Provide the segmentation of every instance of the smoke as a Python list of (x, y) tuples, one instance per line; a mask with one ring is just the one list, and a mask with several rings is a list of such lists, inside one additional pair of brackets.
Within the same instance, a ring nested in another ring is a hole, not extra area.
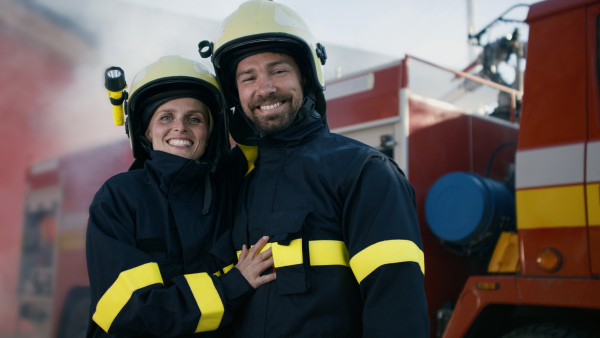
[[(113, 0), (5, 0), (0, 2), (0, 96), (0, 115), (2, 119), (0, 126), (0, 155), (3, 163), (0, 167), (0, 222), (3, 232), (0, 240), (0, 337), (17, 330), (25, 334), (34, 329), (24, 324), (17, 329), (19, 302), (16, 291), (21, 287), (24, 263), (24, 212), (28, 186), (26, 179), (30, 167), (37, 163), (79, 152), (93, 154), (99, 146), (119, 140), (126, 141), (124, 126), (114, 126), (111, 107), (104, 84), (104, 70), (110, 66), (121, 66), (125, 71), (128, 84), (141, 68), (166, 54), (177, 54), (203, 62), (213, 69), (208, 60), (201, 60), (197, 50), (198, 41), (211, 39), (218, 25), (217, 21), (210, 21)], [(77, 173), (86, 173), (95, 168), (103, 172), (117, 167), (127, 169), (128, 163), (117, 164), (90, 156), (83, 156), (76, 166)], [(84, 182), (93, 186), (102, 182)]]
[(177, 54), (200, 61), (212, 68), (209, 60), (201, 59), (197, 51), (198, 42), (205, 39), (211, 39), (218, 25), (218, 22), (114, 0), (93, 0), (87, 1), (65, 0), (58, 1), (44, 0), (37, 0), (35, 4), (53, 13), (61, 13), (58, 24), (62, 24), (66, 34), (70, 34), (77, 42), (72, 45), (81, 46), (79, 53), (67, 55), (71, 77), (64, 87), (47, 99), (47, 110), (39, 124), (44, 126), (40, 132), (43, 137), (57, 141), (60, 155), (126, 137), (124, 126), (114, 126), (111, 107), (104, 84), (104, 70), (111, 66), (118, 66), (124, 69), (127, 83), (130, 84), (134, 76), (140, 69), (164, 55)]

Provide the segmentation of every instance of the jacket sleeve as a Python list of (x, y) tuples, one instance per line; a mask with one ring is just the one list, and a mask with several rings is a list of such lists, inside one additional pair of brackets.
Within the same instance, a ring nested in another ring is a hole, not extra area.
[(241, 301), (254, 290), (235, 267), (220, 277), (204, 272), (176, 276), (170, 281), (163, 280), (161, 269), (170, 267), (164, 266), (165, 262), (157, 262), (148, 252), (136, 249), (135, 224), (135, 207), (117, 199), (119, 193), (105, 184), (96, 195), (90, 208), (86, 240), (86, 252), (92, 299), (90, 329), (87, 336), (101, 336), (100, 329), (110, 335), (119, 336), (149, 336), (172, 337), (213, 330), (222, 327), (232, 320), (234, 311)]
[(402, 337), (429, 337), (429, 323), (426, 298), (424, 290), (424, 255), (416, 209), (414, 190), (396, 164), (385, 156), (373, 155), (364, 162), (358, 173), (354, 177), (344, 205), (343, 224), (350, 260), (350, 266), (359, 284), (364, 303), (363, 316), (363, 337), (373, 337), (397, 336)]

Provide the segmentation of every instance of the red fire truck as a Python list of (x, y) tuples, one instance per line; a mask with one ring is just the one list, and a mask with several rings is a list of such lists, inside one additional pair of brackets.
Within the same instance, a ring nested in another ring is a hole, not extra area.
[[(488, 43), (477, 65), (464, 72), (444, 68), (410, 55), (402, 60), (327, 83), (328, 120), (332, 131), (360, 140), (392, 156), (405, 171), (415, 189), (426, 260), (425, 286), (429, 305), (432, 337), (565, 337), (569, 334), (599, 333), (594, 324), (600, 316), (600, 18), (600, 0), (548, 0), (531, 6), (527, 17), (529, 33), (524, 91), (520, 89), (518, 57), (513, 82), (504, 80), (499, 64), (520, 52), (515, 35)], [(84, 246), (87, 209), (95, 192), (108, 177), (127, 169), (133, 159), (127, 139), (33, 165), (29, 170), (19, 287), (19, 328), (38, 331), (53, 337), (81, 337), (86, 327), (89, 296)]]
[[(551, 0), (531, 6), (527, 18), (529, 37), (523, 99), (515, 166), (515, 192), (516, 216), (515, 229), (504, 229), (489, 262), (488, 273), (469, 276), (459, 297), (443, 337), (491, 337), (500, 332), (512, 331), (507, 337), (582, 337), (591, 332), (598, 336), (600, 310), (600, 0)], [(447, 216), (457, 214), (443, 211), (441, 202), (435, 210)], [(442, 183), (443, 188), (453, 184)], [(442, 201), (446, 198), (440, 195), (436, 195)]]
[(106, 180), (117, 173), (126, 171), (133, 160), (128, 140), (123, 140), (32, 165), (27, 175), (28, 189), (26, 193), (23, 240), (18, 292), (20, 305), (19, 314), (18, 332), (30, 333), (35, 332), (42, 337), (84, 337), (87, 327), (90, 298), (85, 255), (85, 237), (88, 209), (95, 193)]

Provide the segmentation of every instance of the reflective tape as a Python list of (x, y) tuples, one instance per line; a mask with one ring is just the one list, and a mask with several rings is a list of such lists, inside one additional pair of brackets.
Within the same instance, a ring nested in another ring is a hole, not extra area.
[(214, 275), (218, 277), (219, 277), (223, 274), (225, 274), (231, 270), (234, 266), (235, 265), (231, 264), (222, 269), (222, 273), (221, 271), (218, 271), (212, 274)]
[(184, 275), (188, 283), (201, 312), (201, 316), (195, 333), (216, 330), (219, 326), (224, 313), (224, 306), (211, 278), (207, 273), (197, 273)]
[(583, 142), (576, 144), (529, 150), (518, 150), (516, 156), (516, 189), (543, 187), (562, 185), (582, 184), (584, 180), (585, 147)]
[(309, 246), (310, 262), (311, 266), (340, 265), (349, 267), (349, 254), (344, 242), (331, 240), (324, 240), (320, 241), (310, 241)]
[(579, 227), (600, 225), (600, 141), (593, 141), (539, 149), (525, 150), (518, 151), (516, 157), (516, 197), (517, 225), (519, 229), (528, 229), (570, 227)]
[(600, 182), (595, 184), (591, 184), (587, 186), (587, 194), (588, 216), (588, 221), (590, 226), (600, 226)]
[(359, 283), (371, 273), (381, 266), (388, 264), (407, 262), (414, 262), (418, 263), (424, 275), (424, 253), (414, 242), (407, 240), (389, 240), (376, 243), (366, 248), (354, 256), (350, 261), (350, 265), (356, 278)]
[(272, 253), (275, 268), (294, 265), (302, 264), (303, 260), (302, 253), (302, 239), (297, 239), (291, 241), (289, 245), (281, 245), (277, 243), (271, 243)]
[[(382, 265), (405, 262), (417, 262), (424, 274), (424, 256), (423, 252), (414, 242), (407, 240), (391, 240), (379, 242), (368, 247), (357, 254), (351, 259), (349, 259), (349, 254), (344, 242), (332, 240), (322, 240), (320, 241), (309, 241), (309, 257), (311, 266), (316, 266), (339, 265), (351, 267), (356, 278), (359, 283), (372, 272)], [(301, 238), (291, 242), (289, 246), (286, 246), (275, 243), (269, 243), (264, 247), (262, 251), (272, 247), (273, 257), (276, 268), (286, 266), (303, 264)], [(238, 251), (238, 259), (241, 252), (242, 251)]]
[[(349, 267), (349, 261), (348, 252), (344, 242), (332, 240), (322, 240), (320, 241), (309, 241), (309, 257), (311, 266), (337, 265), (341, 265)], [(261, 252), (271, 248), (275, 267), (278, 268), (287, 266), (303, 264), (302, 247), (302, 239), (291, 240), (288, 246), (275, 243), (267, 243)], [(238, 259), (242, 251), (237, 251)]]
[(588, 183), (595, 182), (600, 182), (600, 141), (593, 142), (589, 142), (586, 151), (587, 160), (586, 163), (586, 180)]
[(146, 264), (121, 272), (115, 282), (104, 294), (98, 302), (93, 318), (94, 322), (107, 333), (113, 321), (129, 300), (135, 291), (150, 285), (157, 284), (163, 284), (162, 277), (157, 263), (146, 263)]
[(226, 273), (230, 271), (234, 266), (235, 265), (231, 264), (227, 266), (228, 267), (223, 268), (223, 272)]
[(577, 227), (586, 226), (585, 193), (583, 184), (576, 185), (520, 190), (516, 192), (517, 228), (522, 229), (552, 228), (563, 227)]
[(245, 175), (246, 176), (253, 170), (255, 169), (255, 165), (254, 165), (258, 155), (258, 147), (256, 146), (249, 146), (237, 143), (238, 146), (246, 158), (247, 164), (248, 169)]

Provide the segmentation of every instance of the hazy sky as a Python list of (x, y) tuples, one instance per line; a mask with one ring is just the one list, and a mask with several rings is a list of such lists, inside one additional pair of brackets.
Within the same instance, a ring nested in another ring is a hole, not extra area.
[[(211, 68), (210, 59), (200, 59), (197, 50), (198, 41), (212, 38), (221, 21), (241, 4), (242, 0), (27, 0), (72, 24), (71, 29), (80, 31), (83, 36), (91, 36), (91, 45), (78, 61), (71, 84), (62, 95), (70, 100), (55, 100), (48, 105), (42, 123), (47, 135), (59, 135), (68, 151), (125, 136), (122, 128), (112, 126), (109, 114), (112, 108), (107, 100), (102, 74), (108, 66), (119, 66), (124, 68), (128, 84), (140, 69), (163, 55), (176, 54), (201, 61)], [(299, 13), (310, 28), (315, 38), (326, 46), (329, 58), (324, 68), (326, 82), (339, 74), (345, 76), (364, 69), (399, 60), (408, 54), (445, 66), (460, 70), (470, 64), (477, 54), (469, 57), (467, 38), (467, 0), (379, 0), (357, 1), (279, 0)], [(472, 0), (476, 33), (511, 7), (519, 3), (533, 3), (533, 0)], [(498, 23), (494, 26), (484, 43), (514, 31), (515, 24)], [(89, 125), (97, 125), (93, 133), (77, 135), (77, 127), (64, 130), (64, 126)], [(510, 13), (509, 18), (524, 20), (528, 9), (521, 7)], [(526, 25), (520, 24), (521, 34), (525, 39), (528, 32)]]
[[(470, 63), (467, 40), (467, 0), (378, 0), (360, 1), (356, 0), (338, 1), (308, 0), (281, 0), (280, 2), (291, 7), (306, 21), (316, 39), (324, 43), (333, 43), (383, 54), (400, 59), (407, 53), (449, 66), (460, 68)], [(123, 1), (212, 20), (221, 21), (241, 4), (243, 0), (121, 0)], [(476, 33), (511, 7), (518, 4), (531, 4), (539, 1), (529, 0), (471, 0)], [(491, 32), (495, 37), (512, 32), (513, 25), (499, 23)], [(526, 19), (527, 7), (521, 7), (510, 12), (509, 18)], [(526, 37), (527, 27), (522, 25), (522, 31)]]

